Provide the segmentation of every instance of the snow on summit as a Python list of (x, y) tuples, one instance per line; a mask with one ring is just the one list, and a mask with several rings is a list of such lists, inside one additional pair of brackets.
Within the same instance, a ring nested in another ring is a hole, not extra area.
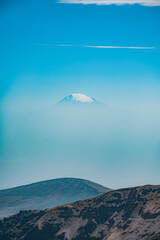
[(91, 103), (95, 101), (91, 98), (83, 94), (77, 93), (73, 93), (75, 94), (71, 94), (73, 98), (73, 100), (81, 102)]
[(71, 94), (67, 96), (58, 103), (97, 103), (97, 101), (95, 99), (80, 93), (74, 93), (72, 94)]

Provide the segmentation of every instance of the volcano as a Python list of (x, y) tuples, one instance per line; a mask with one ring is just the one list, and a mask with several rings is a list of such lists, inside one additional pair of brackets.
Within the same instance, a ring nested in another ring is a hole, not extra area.
[(93, 98), (83, 94), (79, 93), (75, 93), (71, 94), (67, 96), (57, 103), (60, 104), (98, 104), (102, 103), (98, 101)]

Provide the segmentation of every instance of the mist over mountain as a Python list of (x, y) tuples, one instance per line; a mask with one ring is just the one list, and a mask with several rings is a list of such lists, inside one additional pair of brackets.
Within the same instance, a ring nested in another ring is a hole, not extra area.
[(42, 211), (22, 211), (15, 215), (0, 221), (0, 239), (3, 240), (36, 240), (34, 239), (43, 240), (107, 240), (105, 239), (112, 240), (160, 240), (160, 210), (159, 206), (160, 200), (160, 186), (155, 186), (147, 185), (138, 187), (117, 190), (109, 192), (91, 199), (89, 199), (68, 204), (51, 209), (47, 209)]
[[(3, 120), (2, 142), (0, 155), (2, 166), (0, 169), (1, 189), (27, 184), (29, 182), (38, 182), (44, 179), (50, 179), (71, 176), (76, 178), (91, 179), (104, 185), (107, 183), (113, 189), (150, 183), (155, 184), (159, 182), (159, 145), (160, 127), (159, 122), (160, 118), (150, 114), (120, 111), (113, 108), (106, 102), (102, 104), (82, 103), (56, 104), (57, 100), (52, 102), (44, 108), (38, 111), (29, 112), (23, 104), (23, 109), (19, 109), (20, 100), (12, 109), (5, 110)], [(30, 101), (31, 106), (35, 101)], [(9, 167), (5, 167), (6, 162)]]
[(72, 202), (89, 198), (94, 197), (110, 190), (110, 189), (105, 187), (101, 185), (87, 180), (74, 178), (59, 178), (61, 179), (56, 179), (45, 181), (40, 182), (18, 187), (4, 190), (0, 190), (0, 218), (6, 217), (17, 213), (21, 210), (41, 209), (52, 208), (56, 206)]

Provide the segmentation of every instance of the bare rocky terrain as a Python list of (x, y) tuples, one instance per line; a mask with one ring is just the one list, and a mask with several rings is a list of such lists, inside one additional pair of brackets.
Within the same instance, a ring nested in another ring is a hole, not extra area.
[(160, 240), (160, 186), (155, 186), (148, 185), (137, 187), (117, 190), (106, 193), (94, 198), (80, 201), (73, 203), (60, 206), (52, 209), (40, 210), (20, 211), (19, 213), (8, 218), (4, 218), (0, 223), (0, 239), (3, 240), (140, 240), (138, 239), (147, 240)]

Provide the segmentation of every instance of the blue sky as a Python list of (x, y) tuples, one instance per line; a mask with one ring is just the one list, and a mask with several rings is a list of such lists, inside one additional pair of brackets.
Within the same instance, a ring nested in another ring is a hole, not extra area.
[[(125, 179), (119, 184), (119, 177), (116, 173), (117, 181), (111, 180), (116, 164), (117, 155), (114, 155), (115, 163), (107, 165), (107, 160), (113, 154), (106, 155), (105, 149), (110, 147), (101, 131), (100, 138), (94, 144), (98, 146), (98, 141), (105, 147), (97, 149), (97, 154), (101, 151), (101, 159), (99, 170), (95, 179), (95, 173), (98, 163), (98, 155), (94, 161), (92, 175), (87, 170), (91, 164), (91, 155), (84, 150), (86, 145), (91, 148), (88, 142), (81, 149), (76, 147), (77, 153), (68, 153), (68, 159), (72, 159), (69, 170), (65, 172), (66, 167), (52, 174), (49, 169), (54, 165), (60, 168), (56, 159), (61, 158), (61, 165), (65, 167), (66, 157), (63, 153), (61, 157), (57, 151), (52, 150), (52, 143), (58, 142), (60, 131), (53, 140), (50, 135), (48, 144), (52, 157), (52, 162), (44, 149), (41, 153), (42, 158), (39, 163), (39, 171), (44, 168), (45, 160), (48, 163), (45, 174), (38, 174), (32, 178), (27, 177), (33, 162), (39, 155), (34, 153), (39, 149), (40, 143), (36, 143), (36, 139), (43, 138), (43, 134), (47, 136), (48, 129), (45, 127), (52, 123), (44, 121), (40, 127), (45, 133), (41, 133), (40, 129), (36, 129), (36, 134), (28, 136), (25, 130), (25, 125), (18, 128), (18, 124), (35, 112), (42, 112), (69, 94), (75, 92), (83, 93), (93, 97), (118, 111), (127, 111), (138, 116), (135, 138), (145, 135), (141, 122), (146, 113), (145, 126), (152, 131), (143, 137), (148, 140), (147, 146), (153, 145), (148, 153), (149, 158), (145, 175), (134, 183), (134, 177), (130, 180), (130, 185), (149, 183), (159, 183), (158, 173), (153, 174), (160, 166), (158, 161), (159, 153), (159, 131), (158, 124), (160, 113), (160, 35), (159, 27), (160, 23), (160, 12), (159, 1), (133, 1), (142, 4), (104, 5), (105, 1), (101, 1), (101, 5), (89, 4), (86, 0), (81, 4), (75, 0), (71, 1), (67, 0), (59, 2), (47, 0), (33, 1), (8, 0), (0, 4), (0, 50), (1, 54), (0, 61), (1, 66), (0, 75), (1, 124), (0, 128), (2, 137), (0, 152), (2, 176), (0, 188), (56, 177), (71, 176), (84, 177), (104, 184), (114, 188), (125, 185)], [(88, 163), (79, 173), (77, 171), (82, 153), (86, 156)], [(27, 126), (31, 130), (36, 122), (38, 123), (38, 117), (32, 117)], [(111, 150), (115, 152), (119, 135), (113, 139)], [(26, 143), (28, 138), (33, 140), (34, 144), (27, 150)], [(107, 179), (105, 173), (101, 174), (107, 166), (111, 174)], [(59, 144), (65, 154), (65, 135), (63, 140)], [(21, 153), (17, 150), (19, 145), (24, 140)], [(71, 142), (67, 149), (71, 149), (74, 134), (71, 134)], [(117, 166), (123, 166), (126, 161), (122, 159)], [(17, 167), (22, 174), (13, 175)], [(141, 153), (142, 158), (146, 158), (145, 148)], [(128, 159), (133, 158), (133, 152), (129, 151)], [(117, 133), (125, 126), (120, 123)], [(36, 160), (33, 168), (37, 168), (38, 164)], [(123, 123), (124, 115), (119, 117)], [(146, 162), (142, 161), (141, 170)], [(126, 4), (128, 0), (119, 2)], [(15, 147), (14, 139), (18, 139)], [(104, 128), (109, 129), (109, 127), (104, 124)], [(28, 156), (25, 151), (31, 152)], [(26, 167), (25, 172), (21, 171)], [(138, 114), (143, 114), (140, 118)], [(111, 125), (110, 129), (115, 129)], [(152, 173), (148, 170), (152, 168)], [(126, 137), (124, 142), (128, 141)], [(115, 1), (107, 1), (112, 3)]]

